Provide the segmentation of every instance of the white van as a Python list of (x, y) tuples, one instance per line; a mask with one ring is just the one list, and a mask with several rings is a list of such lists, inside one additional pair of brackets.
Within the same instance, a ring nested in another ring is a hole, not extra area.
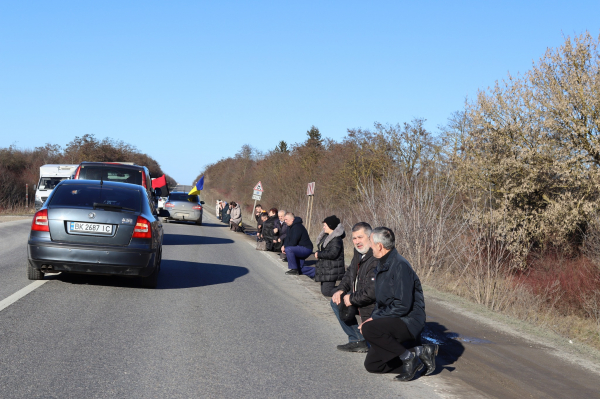
[(42, 207), (45, 201), (58, 183), (63, 180), (70, 179), (78, 166), (77, 164), (48, 164), (40, 167), (40, 178), (38, 183), (35, 187), (35, 209), (38, 210)]

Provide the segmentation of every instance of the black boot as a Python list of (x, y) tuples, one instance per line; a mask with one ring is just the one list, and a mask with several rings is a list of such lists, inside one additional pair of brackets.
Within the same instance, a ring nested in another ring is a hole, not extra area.
[(403, 361), (401, 368), (401, 374), (395, 377), (394, 380), (404, 382), (410, 381), (415, 376), (416, 372), (422, 369), (423, 365), (415, 354), (411, 352), (410, 355), (411, 355), (409, 359)]
[(435, 358), (438, 352), (439, 345), (435, 344), (423, 344), (422, 347), (421, 353), (419, 356), (420, 359), (427, 368), (424, 375), (429, 375), (435, 371), (436, 367)]

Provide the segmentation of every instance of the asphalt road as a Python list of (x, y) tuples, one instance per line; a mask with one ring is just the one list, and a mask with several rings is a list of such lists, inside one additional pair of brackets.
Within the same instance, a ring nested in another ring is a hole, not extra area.
[[(393, 382), (393, 375), (368, 374), (363, 367), (364, 354), (341, 353), (334, 348), (346, 340), (317, 284), (305, 278), (283, 275), (285, 265), (271, 254), (255, 251), (250, 237), (232, 232), (206, 213), (204, 226), (166, 223), (162, 267), (157, 290), (141, 289), (135, 280), (123, 278), (56, 274), (38, 288), (0, 311), (0, 398), (263, 398), (332, 398), (539, 397), (599, 397), (599, 375), (557, 358), (550, 349), (530, 342), (468, 317), (440, 299), (426, 298), (428, 318), (426, 336), (442, 343), (436, 374), (406, 383)], [(29, 284), (25, 273), (26, 244), (30, 220), (0, 223), (0, 302)]]

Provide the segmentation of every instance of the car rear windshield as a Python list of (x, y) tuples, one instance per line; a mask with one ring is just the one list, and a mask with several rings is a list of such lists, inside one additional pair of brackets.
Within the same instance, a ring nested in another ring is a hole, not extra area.
[(90, 166), (83, 165), (80, 170), (79, 179), (111, 181), (142, 185), (142, 175), (143, 171), (130, 168), (121, 167), (118, 165), (88, 165)]
[(76, 207), (93, 208), (95, 202), (97, 203), (133, 209), (137, 212), (141, 212), (141, 195), (138, 190), (119, 187), (111, 187), (96, 185), (82, 185), (66, 184), (56, 188), (48, 207)]
[(196, 195), (191, 195), (180, 193), (182, 194), (178, 194), (174, 193), (176, 194), (170, 194), (169, 199), (171, 201), (187, 201), (197, 203), (198, 201), (198, 196)]

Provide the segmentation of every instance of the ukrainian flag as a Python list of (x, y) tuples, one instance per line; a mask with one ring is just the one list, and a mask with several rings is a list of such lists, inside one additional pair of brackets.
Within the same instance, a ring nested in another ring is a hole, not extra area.
[(202, 176), (198, 181), (195, 186), (188, 194), (189, 195), (198, 195), (203, 188), (204, 180), (204, 176)]

